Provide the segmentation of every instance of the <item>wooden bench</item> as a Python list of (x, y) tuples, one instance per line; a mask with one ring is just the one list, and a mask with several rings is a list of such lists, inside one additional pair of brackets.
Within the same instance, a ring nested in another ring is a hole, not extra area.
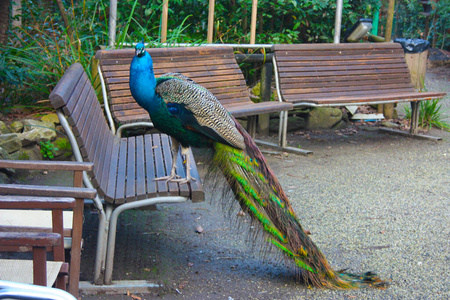
[(338, 106), (411, 102), (412, 111), (411, 134), (417, 134), (418, 110), (420, 101), (438, 99), (443, 97), (446, 93), (432, 92), (416, 92), (412, 86), (410, 74), (401, 45), (397, 43), (351, 43), (347, 44), (315, 44), (275, 45), (271, 48), (274, 55), (277, 89), (280, 97), (286, 102), (291, 103), (296, 107)]
[[(292, 104), (278, 101), (270, 101), (255, 103), (249, 98), (248, 89), (243, 74), (235, 59), (233, 48), (228, 46), (204, 46), (202, 47), (151, 48), (146, 50), (151, 54), (154, 65), (155, 77), (160, 76), (165, 73), (177, 72), (189, 77), (212, 92), (226, 109), (235, 117), (248, 117), (248, 124), (247, 129), (253, 137), (255, 133), (256, 123), (256, 115), (270, 113), (285, 113), (292, 108)], [(133, 98), (129, 89), (129, 70), (131, 61), (135, 54), (134, 49), (120, 49), (118, 50), (101, 50), (96, 53), (96, 58), (99, 62), (99, 71), (102, 80), (103, 96), (107, 102), (112, 116), (110, 127), (114, 128), (115, 124), (122, 124), (151, 121), (147, 112), (138, 105)], [(285, 134), (284, 122), (280, 122), (280, 135)]]
[[(66, 290), (66, 279), (64, 274), (68, 274), (68, 290), (73, 296), (78, 297), (78, 291), (80, 271), (84, 199), (94, 199), (97, 190), (82, 187), (82, 172), (92, 170), (93, 166), (89, 163), (46, 161), (20, 161), (0, 160), (0, 168), (5, 168), (35, 170), (46, 170), (69, 171), (73, 172), (73, 187), (59, 186), (42, 186), (22, 184), (0, 184), (0, 230), (1, 234), (0, 249), (4, 251), (18, 251), (22, 252), (30, 247), (36, 255), (33, 266), (34, 270), (34, 284), (46, 285), (47, 281), (46, 274), (46, 266), (45, 259), (47, 246), (53, 251), (53, 259), (61, 264), (53, 266), (55, 275), (59, 272), (64, 276), (58, 276), (56, 287)], [(65, 236), (70, 237), (71, 241), (70, 251), (70, 264), (65, 264), (64, 245), (61, 240)], [(18, 212), (19, 210), (23, 212), (22, 216), (23, 220), (17, 220), (11, 219), (10, 211)], [(42, 223), (42, 217), (46, 218), (49, 213), (51, 222), (49, 229)], [(70, 224), (66, 224), (65, 220), (69, 212), (62, 209), (71, 209)], [(30, 214), (34, 215), (39, 214), (39, 219), (30, 218)], [(21, 263), (19, 264), (27, 269), (27, 264)], [(16, 265), (13, 271), (20, 273)], [(17, 276), (21, 274), (11, 274)]]
[[(190, 199), (195, 202), (204, 200), (204, 193), (195, 162), (191, 151), (191, 174), (198, 180), (181, 184), (173, 182), (154, 181), (155, 178), (170, 175), (172, 162), (171, 153), (171, 140), (166, 134), (152, 134), (140, 135), (127, 138), (121, 138), (113, 134), (109, 128), (94, 89), (81, 65), (76, 63), (68, 69), (50, 95), (50, 102), (57, 111), (58, 116), (70, 140), (77, 160), (93, 163), (93, 168), (84, 179), (85, 185), (94, 187), (97, 191), (99, 197), (95, 199), (95, 203), (100, 212), (99, 233), (94, 279), (96, 284), (106, 283), (111, 285), (117, 219), (122, 211), (164, 203), (182, 202)], [(185, 171), (180, 154), (177, 161), (177, 175), (185, 178)]]

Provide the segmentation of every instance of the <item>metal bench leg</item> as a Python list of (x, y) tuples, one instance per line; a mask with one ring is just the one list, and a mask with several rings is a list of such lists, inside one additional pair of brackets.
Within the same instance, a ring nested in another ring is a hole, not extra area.
[(247, 119), (247, 131), (252, 138), (254, 138), (256, 134), (256, 130), (257, 116), (255, 115), (253, 116), (248, 116)]
[(99, 214), (99, 221), (97, 242), (96, 251), (96, 255), (94, 269), (94, 284), (99, 285), (104, 285), (104, 274), (106, 262), (106, 253), (108, 237), (109, 227), (109, 222), (113, 209), (113, 205), (106, 205), (105, 212), (104, 214)]
[(279, 146), (282, 147), (286, 147), (287, 145), (287, 123), (288, 113), (287, 111), (284, 111), (280, 112), (279, 131)]
[(314, 152), (307, 150), (298, 148), (290, 147), (287, 146), (287, 129), (288, 115), (288, 111), (284, 111), (280, 112), (279, 135), (279, 139), (278, 144), (270, 142), (259, 140), (255, 140), (255, 141), (258, 145), (265, 146), (281, 151), (289, 152), (297, 154), (306, 155), (312, 154)]
[(418, 129), (419, 115), (420, 105), (420, 101), (416, 101), (414, 102), (410, 102), (411, 108), (411, 118), (410, 129), (410, 133), (415, 135), (418, 134)]
[(111, 216), (109, 224), (108, 240), (107, 244), (106, 255), (105, 278), (105, 284), (110, 285), (112, 284), (112, 275), (114, 258), (115, 244), (116, 235), (117, 223), (118, 218), (121, 213), (127, 210), (148, 206), (165, 203), (177, 203), (184, 202), (189, 199), (185, 197), (176, 196), (172, 197), (161, 197), (155, 198), (132, 202), (126, 203), (121, 205), (114, 210)]

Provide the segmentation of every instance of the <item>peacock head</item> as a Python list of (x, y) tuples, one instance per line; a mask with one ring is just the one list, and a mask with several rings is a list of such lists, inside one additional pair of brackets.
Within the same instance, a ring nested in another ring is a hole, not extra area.
[(144, 56), (144, 55), (146, 51), (145, 52), (145, 47), (143, 43), (137, 43), (135, 47), (135, 52), (136, 56), (140, 57)]

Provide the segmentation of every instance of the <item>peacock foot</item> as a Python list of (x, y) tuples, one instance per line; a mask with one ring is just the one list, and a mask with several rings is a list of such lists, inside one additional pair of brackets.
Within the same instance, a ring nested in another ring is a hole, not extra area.
[(153, 180), (158, 181), (174, 182), (179, 183), (187, 183), (191, 181), (196, 181), (196, 179), (190, 176), (184, 177), (186, 178), (181, 178), (180, 176), (173, 174), (172, 175), (161, 177), (156, 178)]

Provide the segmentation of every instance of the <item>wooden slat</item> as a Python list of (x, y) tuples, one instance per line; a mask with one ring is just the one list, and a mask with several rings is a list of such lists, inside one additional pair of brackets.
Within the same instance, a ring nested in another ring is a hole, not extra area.
[(101, 109), (98, 104), (92, 107), (92, 112), (90, 116), (84, 125), (80, 134), (77, 138), (77, 141), (80, 148), (80, 151), (84, 158), (87, 158), (93, 140), (99, 137), (94, 133), (98, 133), (97, 132), (96, 128), (101, 121), (105, 121), (100, 118), (100, 111)]
[[(163, 177), (167, 175), (166, 170), (166, 168), (164, 164), (163, 152), (161, 143), (160, 136), (154, 136), (153, 143), (154, 158), (155, 162), (156, 177)], [(169, 196), (168, 185), (163, 181), (156, 181), (157, 190), (159, 195), (165, 196)]]
[(153, 143), (152, 136), (157, 136), (156, 135), (145, 135), (144, 138), (145, 163), (145, 170), (147, 175), (146, 180), (146, 188), (147, 192), (146, 192), (148, 197), (154, 197), (157, 193), (157, 182), (153, 180), (156, 176), (155, 157), (153, 153)]
[(126, 182), (125, 197), (126, 202), (129, 202), (135, 200), (136, 192), (136, 141), (135, 137), (129, 137), (127, 142), (128, 146), (127, 153), (126, 178), (127, 178)]
[(113, 142), (112, 148), (111, 161), (107, 179), (107, 185), (105, 190), (104, 191), (105, 196), (105, 200), (109, 202), (110, 203), (114, 203), (115, 199), (115, 195), (117, 178), (117, 169), (119, 161), (119, 151), (121, 142), (119, 139), (115, 139)]
[(108, 180), (109, 172), (112, 161), (114, 158), (112, 157), (113, 147), (114, 141), (117, 139), (109, 138), (108, 141), (106, 149), (104, 153), (104, 158), (100, 163), (96, 175), (99, 180), (98, 179), (99, 185), (98, 190), (100, 197), (104, 197), (105, 195), (106, 188), (108, 184)]
[(3, 209), (49, 209), (67, 209), (75, 207), (75, 199), (66, 197), (54, 197), (50, 198), (46, 197), (28, 196), (8, 196), (0, 195), (0, 208)]
[(1, 194), (10, 194), (28, 196), (56, 197), (67, 197), (80, 198), (93, 199), (97, 193), (94, 189), (74, 187), (54, 186), (56, 187), (50, 186), (24, 185), (22, 184), (0, 184), (0, 188)]
[(144, 142), (144, 138), (142, 135), (136, 137), (136, 156), (135, 160), (136, 166), (136, 192), (137, 200), (140, 200), (145, 199), (146, 195), (145, 168), (145, 159)]
[(89, 171), (93, 169), (92, 163), (79, 162), (59, 161), (24, 161), (4, 160), (0, 160), (0, 168), (15, 168), (19, 169), (40, 170), (46, 169), (49, 170), (60, 170), (81, 171)]
[(190, 162), (190, 166), (191, 176), (196, 179), (195, 181), (191, 181), (189, 185), (191, 196), (192, 202), (197, 202), (204, 201), (205, 199), (205, 194), (203, 190), (201, 177), (200, 177), (193, 154), (191, 148), (189, 151), (190, 158), (191, 156)]
[[(127, 174), (127, 138), (121, 138), (118, 159), (118, 165), (115, 176), (117, 177), (115, 189), (115, 199), (114, 204), (121, 204), (125, 202), (125, 194)], [(114, 174), (110, 174), (111, 177)]]
[(375, 103), (385, 101), (397, 102), (408, 101), (417, 101), (437, 99), (442, 97), (444, 93), (436, 93), (432, 92), (424, 93), (407, 92), (395, 93), (390, 93), (386, 94), (378, 92), (370, 94), (366, 93), (362, 93), (356, 96), (350, 96), (346, 95), (342, 96), (335, 95), (332, 97), (330, 97), (326, 94), (321, 97), (318, 96), (314, 98), (302, 99), (298, 98), (296, 94), (288, 96), (292, 98), (286, 100), (291, 101), (295, 101), (308, 102), (318, 104), (333, 104), (337, 106), (343, 106), (339, 104), (348, 103), (368, 102)]
[[(160, 134), (161, 140), (161, 146), (163, 158), (165, 169), (166, 176), (170, 175), (172, 165), (171, 140), (166, 134), (162, 134), (161, 136)], [(169, 189), (169, 194), (177, 196), (179, 195), (179, 188), (177, 183), (173, 182), (167, 182), (167, 185)], [(175, 193), (173, 192), (176, 191)]]
[(103, 121), (103, 125), (101, 121), (100, 121), (98, 133), (98, 138), (94, 140), (90, 149), (88, 156), (88, 160), (94, 163), (95, 169), (94, 167), (94, 172), (90, 174), (91, 180), (96, 187), (100, 186), (101, 175), (101, 171), (100, 166), (101, 162), (108, 158), (105, 155), (106, 145), (111, 137), (108, 133), (109, 133), (109, 129)]
[[(77, 106), (79, 110), (78, 115), (72, 110), (69, 119), (69, 123), (74, 129), (73, 131), (76, 136), (80, 135), (78, 128), (82, 129), (86, 122), (90, 120), (89, 116), (93, 106), (89, 104), (91, 104), (95, 96), (95, 101), (97, 101), (95, 94), (89, 87), (91, 85), (87, 84), (85, 86), (87, 92), (92, 91), (91, 93), (87, 93), (85, 97), (77, 102)], [(69, 106), (65, 108), (69, 111)]]

